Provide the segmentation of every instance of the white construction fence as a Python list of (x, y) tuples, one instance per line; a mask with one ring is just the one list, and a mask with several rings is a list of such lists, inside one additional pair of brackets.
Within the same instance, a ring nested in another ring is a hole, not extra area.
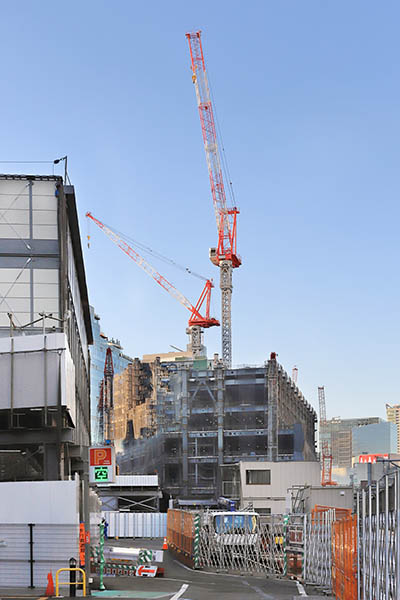
[(167, 513), (135, 513), (112, 511), (108, 511), (101, 513), (108, 524), (108, 538), (161, 538), (167, 535)]

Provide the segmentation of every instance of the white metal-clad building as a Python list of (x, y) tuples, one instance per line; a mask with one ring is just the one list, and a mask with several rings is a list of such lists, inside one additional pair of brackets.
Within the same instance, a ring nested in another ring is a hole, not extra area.
[(256, 511), (262, 514), (282, 514), (289, 511), (290, 504), (290, 490), (293, 486), (318, 485), (321, 479), (320, 463), (316, 461), (286, 461), (279, 462), (261, 461), (247, 462), (241, 461), (239, 465), (240, 475), (240, 504), (242, 508), (251, 503)]
[(92, 343), (92, 333), (74, 187), (65, 184), (60, 176), (18, 175), (0, 175), (0, 376), (2, 384), (0, 395), (0, 480), (56, 480), (72, 477), (75, 471), (83, 474), (84, 455), (90, 442), (89, 371), (89, 358), (88, 345)]
[(160, 489), (157, 475), (117, 475), (115, 483), (102, 484), (98, 484), (99, 493), (102, 503), (102, 511), (115, 511), (122, 510), (132, 512), (152, 512), (157, 513), (159, 510), (159, 503), (162, 493)]

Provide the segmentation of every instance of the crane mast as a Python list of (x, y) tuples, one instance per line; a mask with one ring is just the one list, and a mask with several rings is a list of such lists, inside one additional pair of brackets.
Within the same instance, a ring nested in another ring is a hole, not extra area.
[(104, 385), (104, 379), (102, 379), (99, 386), (99, 398), (97, 408), (97, 414), (98, 418), (97, 427), (98, 425), (97, 433), (97, 437), (96, 442), (100, 444), (104, 443)]
[(323, 486), (332, 485), (336, 485), (336, 482), (332, 481), (332, 463), (333, 461), (330, 446), (330, 442), (326, 439), (321, 439), (321, 426), (326, 424), (327, 419), (326, 416), (326, 411), (325, 390), (323, 385), (318, 388), (319, 409), (320, 415), (320, 443), (322, 463), (322, 478), (321, 483)]
[(232, 282), (232, 269), (241, 266), (241, 257), (237, 254), (236, 241), (236, 227), (238, 210), (236, 206), (228, 207), (225, 190), (217, 139), (217, 135), (201, 40), (201, 31), (186, 34), (189, 44), (191, 60), (192, 78), (195, 89), (209, 176), (218, 234), (218, 244), (216, 248), (210, 248), (210, 259), (212, 263), (220, 268), (221, 310), (222, 359), (226, 367), (232, 367), (232, 322), (231, 318)]
[(104, 437), (104, 441), (110, 440), (114, 442), (115, 436), (114, 401), (113, 394), (113, 387), (114, 371), (111, 348), (107, 348), (105, 361), (104, 372), (103, 401), (103, 407), (105, 419), (103, 417)]
[(114, 372), (111, 348), (107, 348), (106, 353), (103, 378), (100, 383), (99, 388), (99, 398), (97, 408), (98, 423), (97, 440), (98, 443), (103, 444), (108, 440), (113, 441), (115, 438), (114, 402), (113, 395), (113, 384)]
[[(194, 358), (202, 356), (203, 342), (202, 343), (203, 328), (208, 328), (221, 325), (218, 320), (210, 317), (210, 305), (211, 291), (213, 284), (211, 280), (207, 280), (198, 301), (195, 306), (178, 290), (135, 250), (108, 226), (95, 217), (90, 212), (86, 212), (86, 217), (90, 218), (110, 239), (157, 283), (187, 309), (191, 314), (188, 323), (187, 333), (189, 334), (191, 340), (190, 344)], [(204, 303), (206, 311), (204, 317), (200, 312)]]

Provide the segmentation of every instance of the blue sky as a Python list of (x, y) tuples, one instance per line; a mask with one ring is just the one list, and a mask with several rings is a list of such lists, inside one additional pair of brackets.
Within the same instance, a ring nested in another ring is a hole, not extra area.
[[(2, 29), (1, 160), (50, 160), (68, 154), (70, 177), (76, 189), (83, 238), (87, 233), (84, 215), (88, 209), (104, 221), (145, 244), (218, 282), (218, 270), (208, 261), (208, 247), (216, 245), (216, 231), (185, 32), (201, 28), (208, 70), (239, 209), (238, 246), (244, 265), (234, 272), (233, 327), (234, 364), (261, 363), (275, 350), (288, 373), (296, 363), (299, 369), (299, 387), (316, 407), (318, 384), (326, 387), (328, 416), (384, 415), (384, 402), (400, 402), (398, 390), (400, 293), (398, 266), (400, 93), (398, 27), (400, 8), (397, 2), (346, 1), (229, 1), (179, 2), (93, 1), (60, 3), (16, 0), (2, 3)], [(172, 299), (92, 226), (92, 246), (85, 254), (90, 300), (100, 315), (104, 332), (121, 340), (126, 352), (132, 356), (171, 350), (170, 345), (185, 346), (188, 312)], [(201, 291), (201, 282), (156, 262), (155, 265), (194, 303)], [(1, 172), (52, 172), (52, 165), (0, 165)], [(220, 350), (220, 332), (216, 328), (205, 333), (209, 354)], [(214, 314), (219, 317), (219, 288), (213, 298)]]

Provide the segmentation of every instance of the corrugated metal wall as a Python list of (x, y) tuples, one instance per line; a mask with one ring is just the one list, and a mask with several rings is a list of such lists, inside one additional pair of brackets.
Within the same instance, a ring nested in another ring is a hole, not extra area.
[[(79, 531), (77, 525), (67, 525), (53, 524), (49, 525), (40, 524), (33, 526), (33, 557), (34, 561), (33, 572), (33, 586), (38, 587), (47, 587), (47, 572), (52, 571), (54, 577), (57, 569), (69, 566), (68, 562), (71, 557), (79, 558)], [(30, 585), (30, 529), (28, 524), (0, 524), (0, 581), (2, 587), (26, 587)]]
[(117, 475), (116, 478), (115, 483), (109, 484), (99, 484), (99, 487), (103, 487), (128, 486), (141, 486), (158, 487), (158, 475)]
[(109, 512), (107, 511), (102, 513), (109, 525), (108, 532), (109, 537), (149, 538), (164, 537), (167, 535), (167, 513), (137, 513), (119, 512), (115, 511)]

